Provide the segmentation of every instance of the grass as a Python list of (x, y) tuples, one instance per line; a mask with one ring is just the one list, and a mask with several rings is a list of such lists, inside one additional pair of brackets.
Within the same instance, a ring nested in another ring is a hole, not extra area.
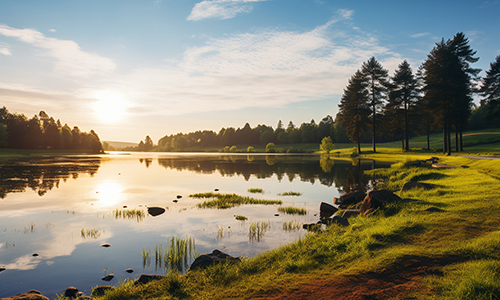
[(144, 211), (140, 209), (114, 209), (112, 213), (115, 219), (134, 219), (138, 222), (139, 222), (143, 221), (146, 215)]
[(307, 210), (303, 208), (299, 208), (291, 206), (287, 206), (289, 207), (280, 207), (279, 206), (278, 211), (285, 214), (294, 215), (305, 215), (307, 214)]
[(245, 216), (240, 215), (236, 215), (235, 218), (235, 219), (241, 221), (245, 221), (249, 219)]
[(303, 194), (299, 192), (295, 192), (291, 191), (290, 192), (286, 192), (277, 194), (279, 196), (300, 196)]
[(89, 238), (98, 239), (101, 235), (100, 230), (96, 229), (86, 229), (82, 228), (81, 231), (81, 237), (85, 239)]
[[(401, 280), (413, 280), (418, 289), (412, 297), (422, 300), (439, 299), (497, 299), (500, 292), (500, 228), (498, 192), (500, 188), (500, 160), (476, 160), (455, 156), (450, 157), (438, 155), (441, 163), (458, 166), (458, 169), (440, 169), (409, 167), (405, 163), (410, 160), (430, 158), (430, 153), (414, 152), (402, 154), (390, 149), (386, 152), (381, 147), (378, 153), (361, 156), (398, 162), (392, 169), (370, 171), (369, 175), (387, 180), (379, 186), (394, 190), (402, 198), (408, 198), (413, 200), (393, 204), (368, 216), (357, 216), (349, 219), (350, 225), (345, 227), (334, 225), (319, 233), (311, 233), (292, 243), (235, 264), (221, 264), (182, 275), (171, 273), (163, 280), (143, 286), (134, 286), (132, 282), (126, 282), (118, 289), (109, 293), (103, 299), (263, 299), (299, 290), (314, 283), (354, 276), (359, 279), (374, 273), (380, 278), (390, 270), (397, 275), (413, 268), (409, 257), (418, 262), (433, 261), (430, 265), (433, 271), (410, 277), (400, 276)], [(270, 222), (250, 223), (249, 240), (261, 241)], [(418, 189), (400, 192), (400, 187), (407, 181), (418, 181), (433, 184), (435, 188), (427, 190)], [(445, 210), (439, 213), (429, 212), (425, 209), (432, 206)], [(284, 225), (288, 228), (293, 227), (292, 223)], [(351, 289), (360, 288), (354, 284)]]
[(247, 192), (252, 193), (258, 193), (262, 194), (264, 193), (263, 189), (259, 188), (251, 188), (247, 190), (249, 191)]
[(284, 222), (283, 225), (283, 230), (287, 232), (290, 232), (300, 230), (301, 226), (300, 222), (295, 220), (290, 220), (292, 221)]
[(242, 205), (253, 205), (257, 204), (268, 205), (282, 204), (282, 200), (268, 200), (258, 199), (232, 194), (205, 193), (204, 193), (196, 194), (189, 195), (189, 197), (202, 199), (211, 198), (213, 199), (211, 200), (196, 204), (198, 208), (209, 208), (226, 209)]
[[(186, 271), (189, 266), (189, 262), (195, 259), (199, 255), (196, 250), (194, 238), (188, 236), (184, 239), (175, 237), (171, 237), (167, 242), (167, 246), (164, 250), (163, 244), (155, 245), (154, 250), (155, 271), (159, 268), (164, 268), (166, 274), (170, 272), (179, 272)], [(152, 258), (151, 249), (146, 250), (146, 248), (143, 248), (142, 253), (142, 262), (143, 270), (150, 266)]]

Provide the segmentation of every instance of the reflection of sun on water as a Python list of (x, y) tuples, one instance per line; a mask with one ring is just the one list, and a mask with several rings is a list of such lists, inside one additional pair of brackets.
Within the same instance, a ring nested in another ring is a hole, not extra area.
[(112, 206), (117, 204), (123, 201), (124, 197), (123, 193), (124, 189), (120, 184), (112, 182), (106, 182), (98, 185), (96, 191), (95, 195), (99, 202), (98, 203), (99, 206)]
[(113, 123), (121, 120), (124, 116), (126, 110), (128, 106), (128, 101), (122, 94), (110, 91), (99, 91), (92, 96), (99, 101), (94, 102), (92, 106), (95, 113), (100, 120), (107, 123)]

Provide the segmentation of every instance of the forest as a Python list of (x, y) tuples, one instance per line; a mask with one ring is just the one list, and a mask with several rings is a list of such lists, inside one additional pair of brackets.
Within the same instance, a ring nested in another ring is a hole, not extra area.
[[(485, 78), (478, 77), (480, 70), (471, 66), (479, 60), (465, 35), (460, 32), (451, 39), (438, 41), (414, 74), (409, 63), (405, 60), (399, 65), (393, 76), (373, 57), (364, 62), (359, 70), (353, 74), (344, 90), (336, 117), (328, 115), (318, 123), (312, 120), (297, 127), (291, 120), (286, 127), (280, 119), (275, 130), (272, 126), (258, 125), (252, 128), (248, 122), (241, 128), (225, 127), (216, 132), (208, 130), (168, 135), (160, 138), (156, 147), (149, 136), (134, 149), (128, 150), (151, 151), (182, 151), (189, 147), (214, 147), (225, 148), (237, 145), (250, 145), (320, 143), (324, 137), (330, 137), (334, 143), (357, 143), (360, 152), (360, 143), (371, 141), (376, 153), (376, 143), (401, 141), (402, 150), (410, 150), (409, 138), (443, 131), (443, 145), (441, 150), (445, 153), (451, 153), (452, 149), (458, 152), (463, 150), (462, 133), (467, 130), (491, 128), (500, 128), (500, 55), (491, 63)], [(451, 145), (451, 133), (456, 135), (455, 145)], [(480, 106), (474, 103), (474, 96), (480, 97)]]
[(89, 150), (96, 153), (102, 152), (102, 146), (98, 134), (92, 130), (89, 133), (83, 132), (76, 126), (72, 128), (66, 124), (62, 125), (60, 120), (56, 120), (43, 111), (29, 119), (24, 114), (10, 113), (5, 106), (0, 109), (0, 148), (23, 149), (48, 149), (81, 150)]

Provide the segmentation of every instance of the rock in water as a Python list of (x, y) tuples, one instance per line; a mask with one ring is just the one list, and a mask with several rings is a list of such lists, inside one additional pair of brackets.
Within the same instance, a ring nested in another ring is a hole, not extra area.
[(30, 291), (23, 293), (18, 294), (14, 296), (9, 297), (1, 298), (1, 300), (50, 300), (49, 298), (42, 295), (41, 292), (40, 292), (36, 290), (30, 290)]
[(199, 256), (192, 264), (189, 269), (190, 271), (199, 268), (203, 269), (211, 265), (216, 263), (229, 262), (241, 262), (240, 258), (236, 258), (222, 252), (216, 249), (210, 254), (204, 254)]
[(5, 270), (7, 269), (4, 267), (0, 267), (0, 272), (4, 271)]
[(161, 207), (148, 207), (148, 212), (152, 217), (157, 216), (163, 214), (165, 211), (165, 209)]
[(103, 247), (107, 247), (105, 248), (112, 246), (110, 244), (106, 243), (100, 245)]
[(322, 219), (331, 217), (334, 214), (339, 210), (336, 207), (325, 202), (321, 202), (320, 207), (320, 218)]
[(134, 270), (130, 268), (125, 271), (128, 273), (133, 273), (134, 271)]
[(106, 281), (110, 281), (114, 278), (114, 274), (109, 274), (101, 278), (101, 280)]

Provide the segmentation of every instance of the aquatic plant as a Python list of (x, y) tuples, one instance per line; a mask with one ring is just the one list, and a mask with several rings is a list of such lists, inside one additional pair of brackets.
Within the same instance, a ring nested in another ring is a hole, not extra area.
[(81, 231), (81, 237), (85, 239), (88, 238), (98, 239), (101, 235), (99, 229), (88, 229), (82, 228)]
[(224, 227), (225, 226), (221, 226), (217, 228), (219, 229), (218, 230), (216, 239), (218, 240), (222, 239), (227, 236), (228, 238), (231, 235), (232, 231), (230, 226), (228, 226), (226, 230)]
[(263, 189), (259, 188), (251, 188), (247, 190), (249, 191), (247, 192), (252, 193), (259, 193), (263, 194), (264, 193)]
[(197, 204), (197, 207), (202, 208), (210, 208), (225, 209), (234, 207), (242, 205), (255, 204), (271, 205), (278, 204), (282, 204), (282, 200), (270, 200), (258, 199), (247, 197), (242, 196), (234, 194), (222, 194), (206, 193), (198, 194), (190, 195), (190, 197), (197, 198), (213, 198), (213, 200), (207, 201)]
[(192, 237), (188, 236), (185, 239), (173, 237), (169, 240), (169, 246), (165, 250), (164, 254), (165, 274), (169, 270), (181, 271), (187, 269), (189, 260), (192, 260), (199, 255), (195, 248), (195, 241)]
[(300, 196), (303, 194), (299, 192), (295, 192), (291, 191), (290, 192), (286, 192), (277, 194), (279, 196)]
[(241, 221), (245, 221), (249, 219), (245, 216), (241, 215), (236, 215), (235, 219)]
[(294, 215), (305, 215), (307, 214), (307, 210), (303, 208), (298, 208), (296, 207), (291, 206), (287, 207), (280, 207), (279, 206), (278, 211), (285, 214)]
[(283, 225), (283, 230), (287, 232), (290, 232), (299, 230), (301, 227), (300, 222), (296, 220), (290, 220), (292, 221), (284, 222)]
[(142, 253), (142, 260), (143, 272), (145, 268), (150, 266), (151, 258), (151, 251), (149, 248), (147, 252), (146, 252), (145, 248), (143, 248)]
[(258, 221), (260, 222), (254, 222), (250, 224), (249, 231), (249, 239), (251, 242), (255, 241), (259, 242), (263, 237), (266, 232), (270, 229), (270, 222)]
[(138, 222), (142, 222), (146, 215), (144, 211), (140, 209), (115, 209), (113, 212), (115, 219), (134, 219)]

